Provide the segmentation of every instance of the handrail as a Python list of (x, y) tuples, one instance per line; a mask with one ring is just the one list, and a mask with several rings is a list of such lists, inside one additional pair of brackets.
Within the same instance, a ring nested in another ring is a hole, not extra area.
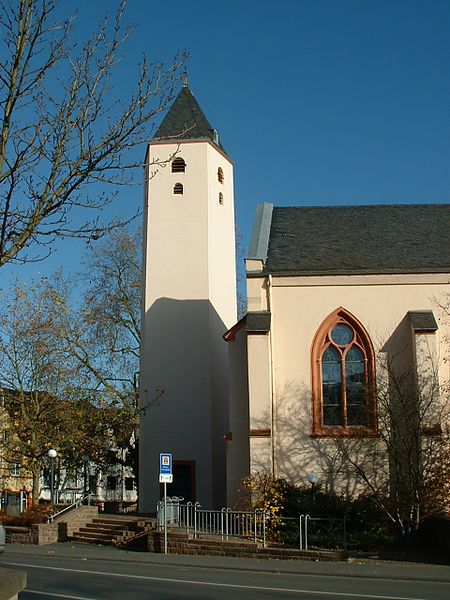
[(93, 495), (90, 491), (88, 493), (80, 497), (78, 500), (54, 514), (48, 516), (47, 522), (50, 523), (54, 521), (54, 519), (64, 513), (79, 507), (83, 504), (86, 499), (90, 506), (90, 499)]

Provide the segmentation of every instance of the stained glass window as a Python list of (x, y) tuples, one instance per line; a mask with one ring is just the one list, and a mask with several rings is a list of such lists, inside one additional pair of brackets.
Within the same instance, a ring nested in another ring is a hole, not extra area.
[(342, 316), (346, 312), (342, 309), (336, 315), (333, 323), (332, 314), (323, 326), (322, 333), (318, 332), (313, 348), (313, 354), (318, 351), (317, 360), (313, 364), (318, 366), (316, 381), (321, 387), (315, 387), (314, 429), (323, 435), (331, 428), (337, 433), (341, 430), (343, 435), (351, 435), (353, 431), (368, 428), (375, 429), (373, 387), (373, 353), (370, 341), (361, 326)]

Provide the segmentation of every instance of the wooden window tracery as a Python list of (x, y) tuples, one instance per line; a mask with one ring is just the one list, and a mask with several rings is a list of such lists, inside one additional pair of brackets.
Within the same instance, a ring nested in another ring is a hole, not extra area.
[(374, 354), (372, 344), (366, 331), (356, 318), (343, 308), (339, 308), (326, 318), (320, 327), (314, 339), (312, 350), (312, 387), (313, 435), (326, 436), (353, 436), (372, 435), (376, 433), (376, 412)]

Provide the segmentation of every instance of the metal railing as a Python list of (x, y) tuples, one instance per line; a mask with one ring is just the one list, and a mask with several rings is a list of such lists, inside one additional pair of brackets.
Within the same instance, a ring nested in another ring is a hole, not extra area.
[[(220, 536), (223, 541), (232, 538), (243, 538), (261, 542), (265, 548), (270, 524), (269, 514), (261, 509), (250, 511), (239, 511), (226, 508), (219, 510), (204, 510), (199, 503), (184, 502), (182, 497), (168, 497), (166, 515), (164, 519), (164, 501), (159, 501), (157, 505), (157, 527), (163, 530), (165, 518), (169, 526), (182, 528), (195, 537), (202, 535), (209, 535)], [(342, 543), (344, 551), (347, 547), (347, 518), (321, 517), (313, 517), (308, 514), (301, 514), (296, 517), (288, 517), (280, 516), (276, 518), (275, 536), (283, 540), (287, 546), (297, 547), (301, 550), (308, 550), (311, 545), (323, 544), (327, 540), (332, 540), (332, 544)]]
[[(195, 537), (202, 535), (211, 535), (220, 536), (223, 541), (232, 538), (244, 538), (262, 542), (264, 547), (266, 546), (266, 524), (267, 516), (264, 510), (246, 511), (239, 511), (226, 508), (219, 510), (210, 510), (202, 509), (200, 503), (180, 503), (184, 499), (177, 497), (167, 498), (166, 521), (168, 525), (184, 528)], [(159, 501), (157, 505), (157, 525), (161, 530), (164, 526), (164, 501)]]
[(74, 502), (56, 513), (48, 516), (47, 522), (53, 522), (55, 518), (74, 509), (79, 507), (85, 503), (90, 506), (90, 500), (93, 495), (91, 492), (89, 492), (78, 499)]
[(331, 535), (336, 540), (342, 541), (344, 551), (347, 547), (347, 520), (345, 516), (343, 518), (325, 517), (312, 517), (308, 514), (302, 514), (297, 517), (280, 517), (278, 529), (286, 539), (290, 530), (292, 540), (298, 537), (298, 546), (300, 550), (307, 550), (311, 536), (315, 542), (319, 538), (324, 538), (326, 534)]

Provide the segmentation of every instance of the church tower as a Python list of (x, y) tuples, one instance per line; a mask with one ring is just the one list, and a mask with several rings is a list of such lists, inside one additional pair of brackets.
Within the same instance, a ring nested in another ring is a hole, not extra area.
[(144, 238), (143, 308), (141, 360), (140, 480), (139, 499), (141, 512), (154, 512), (161, 493), (159, 481), (159, 452), (173, 453), (174, 482), (167, 487), (167, 494), (181, 496), (187, 501), (198, 501), (205, 507), (222, 507), (226, 501), (226, 445), (224, 437), (228, 430), (228, 350), (222, 336), (236, 321), (235, 231), (233, 186), (233, 165), (221, 144), (218, 132), (212, 128), (189, 88), (186, 82), (149, 145), (146, 160)]

